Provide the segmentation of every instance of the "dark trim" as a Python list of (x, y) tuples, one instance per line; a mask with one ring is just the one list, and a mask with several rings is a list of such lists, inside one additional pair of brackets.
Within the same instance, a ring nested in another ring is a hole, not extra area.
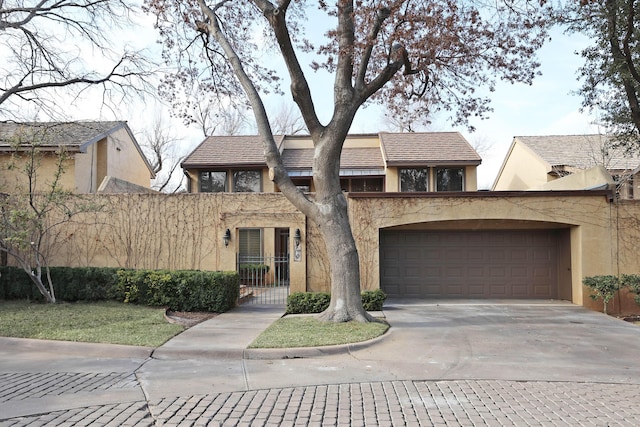
[(566, 190), (562, 191), (496, 191), (452, 192), (382, 192), (384, 193), (368, 192), (348, 193), (348, 198), (445, 198), (449, 198), (453, 197), (458, 198), (499, 198), (522, 197), (580, 197), (589, 196), (600, 197), (605, 196), (610, 203), (613, 199), (613, 192), (610, 190)]
[(466, 166), (477, 166), (481, 164), (481, 160), (474, 161), (466, 160), (427, 160), (429, 161), (421, 160), (412, 161), (406, 160), (399, 160), (395, 161), (391, 160), (387, 162), (387, 167), (409, 168), (424, 167), (433, 167)]
[(184, 162), (179, 165), (184, 169), (192, 170), (196, 169), (219, 170), (227, 170), (231, 169), (236, 170), (247, 168), (255, 169), (267, 167), (266, 163), (245, 163), (223, 164), (215, 164), (193, 163), (184, 163)]

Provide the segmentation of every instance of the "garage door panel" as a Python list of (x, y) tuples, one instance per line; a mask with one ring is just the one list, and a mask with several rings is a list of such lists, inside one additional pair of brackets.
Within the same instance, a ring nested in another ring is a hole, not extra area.
[(472, 298), (555, 298), (557, 294), (557, 235), (552, 230), (415, 231), (381, 231), (381, 287), (391, 296), (415, 297)]

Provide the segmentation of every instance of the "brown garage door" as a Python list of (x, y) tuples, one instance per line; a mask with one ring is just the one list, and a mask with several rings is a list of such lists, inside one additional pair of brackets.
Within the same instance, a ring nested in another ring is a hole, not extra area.
[(558, 281), (557, 272), (558, 234), (553, 230), (491, 230), (469, 231), (404, 231), (381, 231), (380, 263), (381, 267), (381, 287), (389, 296), (417, 298), (537, 298), (552, 299), (557, 298)]

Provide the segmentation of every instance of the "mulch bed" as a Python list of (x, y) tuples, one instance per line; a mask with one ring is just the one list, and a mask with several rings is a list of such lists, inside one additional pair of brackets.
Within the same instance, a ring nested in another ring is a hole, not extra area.
[(190, 312), (172, 311), (167, 309), (165, 313), (165, 318), (168, 322), (182, 325), (188, 328), (204, 321), (212, 318), (218, 315), (218, 313), (204, 312)]

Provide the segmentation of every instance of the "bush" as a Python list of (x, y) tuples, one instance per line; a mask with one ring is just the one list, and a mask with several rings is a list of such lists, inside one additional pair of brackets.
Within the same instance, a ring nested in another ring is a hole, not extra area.
[[(117, 268), (107, 268), (85, 267), (81, 268), (61, 267), (50, 267), (50, 272), (57, 300), (72, 302), (80, 300), (87, 301), (95, 301), (113, 298), (112, 290), (117, 280)], [(7, 299), (23, 299), (39, 301), (44, 299), (26, 273), (21, 268), (13, 267), (0, 267), (0, 298)]]
[(640, 305), (640, 275), (636, 274), (631, 275), (623, 274), (621, 277), (621, 287), (626, 287), (631, 292), (635, 294), (634, 300), (635, 298), (636, 303)]
[[(328, 308), (330, 301), (330, 294), (323, 292), (297, 292), (288, 296), (286, 314), (305, 314), (320, 313)], [(386, 294), (381, 290), (374, 290), (372, 291), (364, 291), (361, 293), (363, 306), (366, 311), (380, 311), (386, 298)]]
[(287, 300), (287, 307), (286, 314), (301, 314), (320, 313), (328, 307), (330, 302), (330, 294), (323, 292), (297, 292), (290, 294)]
[(366, 311), (381, 311), (383, 307), (383, 304), (387, 296), (382, 290), (379, 289), (375, 290), (370, 290), (361, 292), (363, 306)]
[(609, 275), (603, 275), (601, 276), (595, 276), (585, 277), (583, 280), (583, 284), (591, 289), (593, 293), (589, 296), (595, 301), (601, 299), (603, 302), (605, 315), (607, 312), (607, 304), (613, 297), (620, 288), (620, 283), (617, 276)]
[(118, 275), (118, 281), (115, 292), (124, 302), (155, 306), (166, 306), (175, 311), (195, 311), (224, 312), (235, 306), (239, 293), (238, 275), (234, 272), (209, 272), (186, 270), (173, 271), (165, 270), (119, 270)]

